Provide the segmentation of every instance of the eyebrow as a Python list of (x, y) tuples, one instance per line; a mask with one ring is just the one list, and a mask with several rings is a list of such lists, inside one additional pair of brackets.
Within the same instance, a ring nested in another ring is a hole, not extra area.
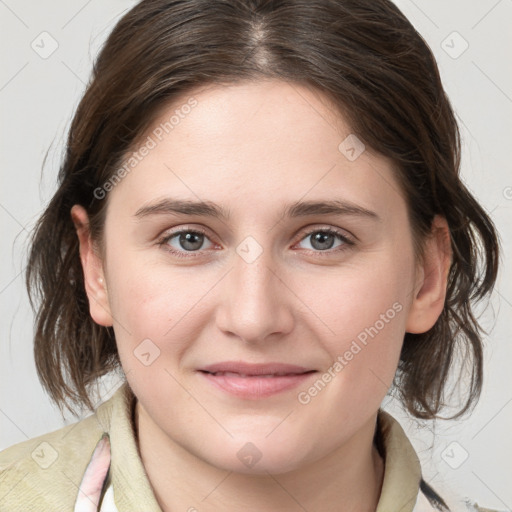
[[(166, 198), (157, 202), (142, 207), (138, 209), (134, 216), (140, 219), (154, 215), (179, 214), (217, 218), (226, 221), (230, 218), (230, 212), (215, 203), (208, 201), (195, 201)], [(336, 200), (314, 201), (299, 201), (288, 205), (284, 208), (282, 217), (295, 218), (316, 215), (339, 215), (364, 217), (375, 220), (380, 221), (381, 219), (377, 213), (345, 200), (338, 199)]]

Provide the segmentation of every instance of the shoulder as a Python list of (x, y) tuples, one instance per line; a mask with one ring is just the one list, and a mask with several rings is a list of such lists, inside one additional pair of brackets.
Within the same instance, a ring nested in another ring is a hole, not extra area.
[(8, 510), (14, 512), (18, 510), (28, 511), (37, 510), (71, 510), (73, 505), (82, 476), (96, 444), (104, 431), (96, 413), (82, 420), (57, 430), (14, 445), (0, 452), (0, 510)]
[[(375, 441), (380, 452), (384, 455), (385, 463), (385, 472), (378, 512), (386, 512), (396, 509), (395, 505), (400, 499), (400, 510), (415, 512), (501, 512), (503, 511), (481, 507), (473, 500), (445, 491), (439, 493), (422, 478), (421, 465), (418, 456), (400, 423), (391, 415), (381, 409), (379, 411)], [(412, 496), (416, 497), (416, 501), (412, 503)]]

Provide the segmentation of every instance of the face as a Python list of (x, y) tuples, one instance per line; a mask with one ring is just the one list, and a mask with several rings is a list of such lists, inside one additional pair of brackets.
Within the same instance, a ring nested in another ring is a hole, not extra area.
[[(278, 473), (300, 468), (346, 445), (366, 426), (372, 423), (395, 373), (405, 332), (413, 330), (412, 308), (417, 296), (417, 271), (406, 204), (390, 162), (361, 145), (349, 126), (321, 94), (303, 86), (276, 80), (198, 89), (164, 111), (144, 140), (147, 149), (139, 151), (140, 161), (108, 192), (102, 267), (107, 295), (91, 300), (91, 313), (98, 323), (113, 324), (121, 363), (138, 401), (139, 413), (168, 439), (216, 467), (234, 471)], [(262, 458), (254, 467), (244, 463), (244, 455), (257, 456)], [(240, 367), (238, 363), (294, 366)], [(216, 374), (206, 373), (205, 368), (219, 363)], [(202, 208), (190, 204), (204, 201)]]

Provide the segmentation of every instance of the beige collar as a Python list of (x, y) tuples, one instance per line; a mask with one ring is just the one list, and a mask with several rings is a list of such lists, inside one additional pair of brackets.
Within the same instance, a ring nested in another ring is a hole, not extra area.
[(110, 399), (105, 402), (97, 409), (96, 414), (105, 431), (110, 433), (111, 455), (110, 477), (114, 492), (116, 506), (120, 512), (129, 512), (136, 510), (147, 512), (162, 512), (155, 497), (146, 473), (137, 447), (132, 419), (135, 398), (126, 381)]
[(381, 493), (376, 512), (388, 512), (392, 511), (411, 512), (414, 508), (419, 491), (421, 476), (421, 465), (414, 449), (401, 426), (392, 416), (380, 409), (378, 419), (382, 443), (385, 453), (385, 466), (383, 483)]

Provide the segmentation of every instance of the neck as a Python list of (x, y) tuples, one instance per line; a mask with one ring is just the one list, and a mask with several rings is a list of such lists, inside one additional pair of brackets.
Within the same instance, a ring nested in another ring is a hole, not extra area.
[(259, 510), (267, 512), (310, 510), (322, 510), (326, 512), (375, 512), (378, 503), (384, 474), (384, 462), (373, 443), (376, 421), (376, 414), (354, 437), (325, 457), (303, 466), (297, 470), (279, 474), (245, 474), (221, 469), (198, 457), (173, 440), (154, 423), (138, 401), (135, 406), (134, 424), (141, 458), (157, 500), (163, 512), (177, 511), (228, 512), (243, 510)]

